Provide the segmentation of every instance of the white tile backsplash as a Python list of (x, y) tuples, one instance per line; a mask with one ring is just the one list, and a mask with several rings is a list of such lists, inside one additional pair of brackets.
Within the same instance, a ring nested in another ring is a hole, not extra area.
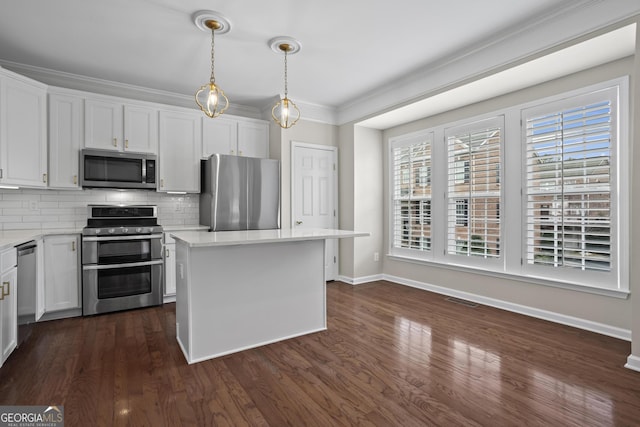
[(143, 191), (91, 190), (66, 191), (52, 190), (36, 190), (28, 189), (10, 190), (0, 189), (0, 230), (78, 228), (85, 227), (87, 220), (87, 204), (149, 204), (158, 206), (158, 214), (160, 225), (197, 225), (199, 221), (199, 194), (178, 195)]

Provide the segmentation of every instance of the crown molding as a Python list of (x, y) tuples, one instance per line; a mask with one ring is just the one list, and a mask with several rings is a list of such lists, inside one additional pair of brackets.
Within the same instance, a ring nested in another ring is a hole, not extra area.
[[(98, 94), (181, 107), (197, 109), (193, 95), (186, 95), (101, 79), (28, 65), (4, 60), (0, 60), (0, 66), (50, 86), (53, 86)], [(260, 119), (262, 114), (259, 108), (244, 105), (232, 104), (226, 112), (231, 115)]]
[(550, 13), (540, 15), (535, 19), (511, 27), (488, 39), (484, 40), (457, 53), (426, 65), (385, 85), (381, 85), (376, 92), (368, 92), (339, 107), (337, 114), (339, 124), (358, 122), (423, 99), (477, 79), (511, 67), (578, 42), (580, 38), (629, 19), (640, 12), (640, 7), (636, 2), (624, 1), (612, 5), (604, 0), (581, 0), (567, 5)]

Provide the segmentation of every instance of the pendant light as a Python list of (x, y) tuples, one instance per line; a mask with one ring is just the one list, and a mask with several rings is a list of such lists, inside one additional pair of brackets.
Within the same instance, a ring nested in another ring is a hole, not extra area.
[(300, 117), (300, 111), (294, 102), (288, 98), (288, 80), (287, 60), (288, 56), (297, 53), (301, 48), (301, 44), (296, 40), (289, 37), (278, 37), (270, 40), (270, 46), (273, 51), (284, 54), (284, 97), (275, 104), (272, 109), (272, 118), (279, 126), (286, 129), (291, 127), (296, 124)]
[(215, 82), (214, 68), (215, 60), (215, 33), (223, 34), (229, 31), (231, 26), (229, 21), (216, 12), (210, 11), (201, 11), (194, 13), (194, 22), (202, 31), (211, 31), (211, 73), (209, 82), (199, 88), (195, 95), (196, 102), (205, 115), (211, 118), (218, 117), (226, 111), (229, 105), (228, 99), (221, 88)]

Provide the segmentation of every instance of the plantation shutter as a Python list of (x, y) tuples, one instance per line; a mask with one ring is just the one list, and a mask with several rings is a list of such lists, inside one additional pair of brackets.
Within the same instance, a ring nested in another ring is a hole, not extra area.
[(527, 233), (526, 256), (527, 263), (551, 267), (562, 267), (586, 270), (610, 271), (612, 267), (611, 251), (612, 245), (611, 216), (611, 171), (614, 132), (616, 95), (610, 89), (572, 99), (572, 105), (563, 105), (562, 101), (525, 111), (523, 115), (526, 138), (526, 221)]
[(447, 253), (474, 257), (499, 258), (501, 253), (500, 247), (501, 227), (501, 163), (503, 117), (491, 119), (446, 131), (448, 167), (447, 218), (448, 241), (447, 246)]
[(431, 146), (433, 137), (431, 133), (424, 136), (400, 143), (392, 147), (391, 151), (393, 178), (392, 182), (393, 206), (393, 214), (392, 227), (393, 231), (392, 246), (396, 248), (412, 249), (422, 251), (430, 251), (431, 247)]

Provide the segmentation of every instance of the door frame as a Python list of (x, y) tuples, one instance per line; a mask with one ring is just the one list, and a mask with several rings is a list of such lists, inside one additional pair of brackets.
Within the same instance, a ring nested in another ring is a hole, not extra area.
[[(338, 229), (339, 210), (338, 201), (338, 148), (334, 146), (300, 142), (292, 140), (291, 145), (290, 157), (291, 161), (290, 174), (290, 227), (295, 229), (295, 194), (294, 196), (295, 171), (294, 162), (296, 150), (300, 148), (314, 149), (319, 150), (328, 151), (332, 153), (334, 168), (333, 174), (334, 180), (332, 192), (333, 192), (333, 200), (335, 212), (332, 225), (334, 229)], [(334, 239), (329, 242), (334, 244), (334, 253), (336, 258), (334, 276), (338, 278), (339, 266), (339, 248), (337, 239)]]

